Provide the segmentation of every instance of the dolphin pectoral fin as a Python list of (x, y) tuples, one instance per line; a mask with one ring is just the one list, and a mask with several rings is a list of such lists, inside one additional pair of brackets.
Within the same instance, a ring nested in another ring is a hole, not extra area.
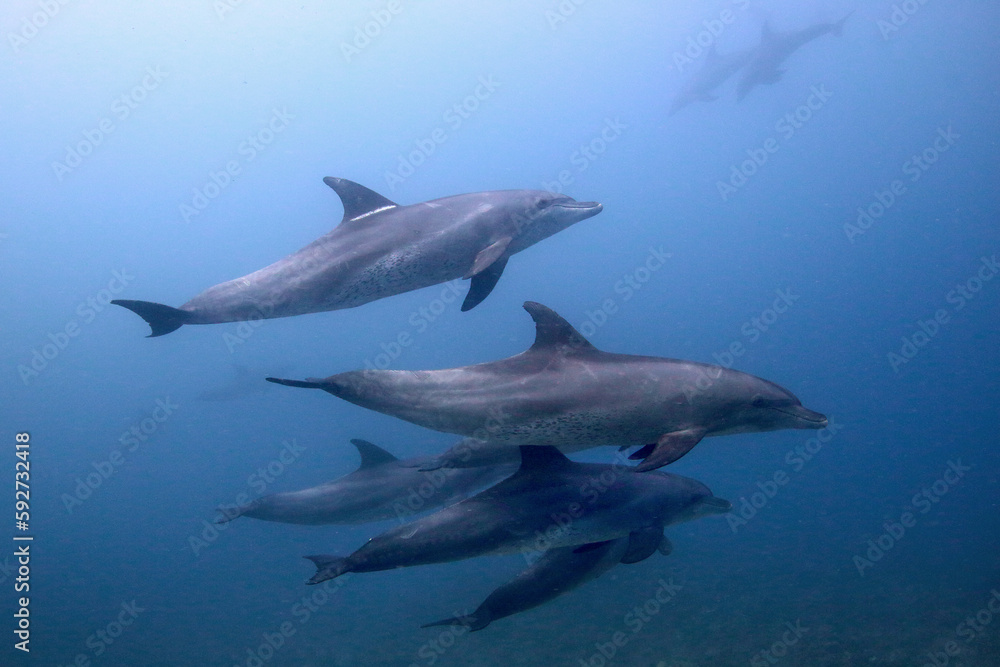
[(629, 543), (626, 551), (620, 561), (623, 564), (631, 564), (639, 562), (646, 559), (656, 552), (663, 539), (663, 530), (662, 526), (654, 526), (642, 530), (634, 531), (629, 534)]
[(654, 450), (656, 446), (656, 443), (652, 443), (643, 446), (628, 456), (628, 460), (640, 460), (645, 458), (649, 456)]
[(359, 469), (363, 469), (394, 462), (398, 462), (398, 458), (380, 447), (370, 442), (360, 439), (353, 439), (349, 441), (358, 449), (361, 459), (361, 464)]
[(436, 626), (451, 625), (462, 626), (466, 628), (470, 631), (475, 631), (480, 630), (488, 626), (492, 620), (488, 614), (477, 610), (474, 615), (458, 616), (422, 625), (421, 628), (427, 628)]
[(304, 557), (313, 562), (318, 571), (305, 583), (313, 585), (335, 578), (349, 571), (346, 558), (329, 555), (314, 555)]
[(109, 302), (112, 304), (127, 308), (141, 317), (149, 324), (151, 331), (148, 337), (158, 337), (174, 331), (192, 320), (192, 313), (158, 303), (138, 300), (122, 300), (116, 299)]
[(507, 249), (512, 240), (511, 236), (505, 236), (485, 248), (478, 253), (471, 268), (462, 279), (468, 279), (482, 272), (499, 260)]
[(669, 539), (664, 535), (657, 548), (657, 551), (664, 556), (669, 556), (673, 551), (673, 546)]
[(325, 177), (323, 182), (334, 190), (341, 199), (344, 209), (344, 216), (342, 222), (358, 220), (381, 211), (397, 207), (397, 204), (377, 193), (355, 182), (343, 178)]
[(673, 463), (685, 455), (705, 436), (706, 428), (692, 428), (665, 434), (660, 437), (653, 451), (642, 463), (635, 467), (635, 472), (643, 472), (655, 469)]
[(461, 308), (462, 313), (470, 310), (480, 303), (491, 293), (501, 276), (507, 263), (507, 259), (505, 258), (493, 263), (480, 272), (472, 276), (469, 290)]

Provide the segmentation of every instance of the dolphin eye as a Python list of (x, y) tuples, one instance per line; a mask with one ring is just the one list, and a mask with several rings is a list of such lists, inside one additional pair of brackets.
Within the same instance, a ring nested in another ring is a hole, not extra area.
[(761, 396), (758, 395), (753, 397), (751, 404), (753, 407), (757, 407), (759, 408), (767, 406), (767, 401)]
[(536, 204), (536, 208), (540, 210), (546, 208), (551, 204), (552, 200), (550, 199), (540, 199)]

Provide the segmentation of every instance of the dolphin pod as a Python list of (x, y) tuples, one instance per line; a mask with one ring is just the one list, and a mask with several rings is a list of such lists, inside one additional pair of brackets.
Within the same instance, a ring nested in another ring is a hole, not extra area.
[(532, 190), (493, 191), (453, 196), (411, 205), (399, 205), (375, 192), (346, 179), (327, 177), (323, 181), (340, 196), (344, 210), (343, 220), (333, 231), (269, 266), (242, 277), (210, 287), (178, 308), (148, 301), (114, 300), (110, 302), (133, 311), (150, 324), (150, 338), (165, 335), (186, 324), (210, 324), (284, 317), (355, 307), (383, 298), (460, 278), (472, 280), (461, 310), (475, 308), (493, 290), (511, 256), (580, 221), (600, 213), (603, 206), (596, 202), (578, 202), (567, 196)]
[(688, 453), (703, 437), (784, 429), (819, 429), (828, 425), (826, 416), (808, 409), (789, 391), (771, 382), (735, 370), (689, 361), (611, 353), (598, 350), (556, 312), (536, 302), (523, 304), (536, 324), (535, 342), (527, 351), (503, 360), (450, 369), (422, 371), (360, 370), (302, 381), (273, 378), (267, 380), (288, 386), (320, 389), (352, 403), (432, 429), (484, 440), (486, 448), (528, 445), (553, 445), (568, 453), (603, 445), (640, 446), (638, 472), (670, 464)]
[[(312, 525), (351, 524), (397, 519), (402, 522), (374, 537), (350, 555), (307, 555), (317, 569), (307, 583), (317, 584), (351, 572), (371, 572), (485, 556), (543, 551), (536, 561), (511, 580), (494, 589), (473, 612), (426, 625), (461, 625), (479, 631), (497, 620), (532, 609), (589, 582), (619, 564), (637, 563), (673, 548), (663, 533), (666, 526), (732, 510), (701, 481), (655, 470), (681, 459), (705, 437), (788, 429), (821, 429), (828, 418), (804, 407), (795, 395), (775, 383), (728, 368), (691, 361), (599, 351), (554, 310), (530, 300), (523, 304), (536, 325), (533, 345), (514, 357), (464, 367), (419, 371), (359, 370), (303, 380), (265, 378), (280, 385), (323, 390), (348, 402), (463, 439), (444, 452), (401, 460), (370, 442), (352, 439), (362, 462), (357, 470), (332, 481), (301, 490), (269, 494), (238, 506), (221, 508), (220, 524), (243, 516), (271, 522)], [(178, 308), (148, 301), (112, 300), (143, 317), (156, 338), (187, 324), (207, 324), (284, 317), (346, 308), (460, 278), (471, 280), (462, 311), (473, 309), (491, 293), (511, 256), (603, 210), (601, 204), (533, 190), (480, 192), (402, 206), (348, 179), (325, 178), (344, 204), (343, 220), (333, 231), (269, 266), (241, 278), (211, 287)], [(724, 57), (714, 53), (672, 110), (712, 96), (715, 89), (741, 69), (761, 80), (774, 75), (783, 59), (810, 39), (839, 29), (844, 21), (783, 38), (768, 36), (771, 52), (737, 52)], [(616, 464), (574, 463), (565, 455), (604, 445), (620, 447)], [(202, 395), (207, 400), (239, 399), (238, 385)], [(639, 447), (627, 457), (621, 450)]]
[[(668, 525), (730, 510), (731, 503), (715, 497), (707, 486), (695, 480), (664, 472), (638, 473), (630, 466), (575, 463), (550, 446), (521, 446), (522, 462), (516, 473), (492, 487), (454, 505), (378, 535), (347, 557), (324, 555), (307, 556), (318, 569), (308, 583), (317, 584), (350, 572), (373, 572), (409, 566), (448, 562), (475, 557), (531, 551), (539, 533), (550, 537), (548, 548), (576, 547), (660, 529)], [(567, 516), (560, 530), (551, 530), (561, 513)]]

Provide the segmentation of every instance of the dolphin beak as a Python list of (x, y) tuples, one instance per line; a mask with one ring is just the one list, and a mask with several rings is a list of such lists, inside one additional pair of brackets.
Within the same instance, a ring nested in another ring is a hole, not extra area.
[(598, 214), (603, 210), (603, 205), (598, 202), (578, 202), (570, 200), (565, 202), (559, 202), (553, 205), (563, 208), (572, 210), (582, 214), (579, 219), (582, 220)]
[(825, 428), (828, 424), (828, 418), (822, 414), (808, 409), (800, 405), (794, 406), (783, 406), (779, 408), (773, 408), (798, 420), (797, 428), (808, 429), (820, 429)]

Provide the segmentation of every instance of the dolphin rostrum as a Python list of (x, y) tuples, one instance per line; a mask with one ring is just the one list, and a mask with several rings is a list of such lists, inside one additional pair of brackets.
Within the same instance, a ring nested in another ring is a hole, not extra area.
[(433, 473), (423, 472), (418, 469), (428, 459), (421, 457), (401, 461), (387, 451), (365, 440), (354, 439), (350, 441), (358, 450), (362, 461), (359, 469), (345, 476), (321, 485), (297, 491), (271, 494), (254, 500), (244, 506), (220, 508), (221, 516), (216, 523), (224, 523), (242, 516), (284, 523), (316, 525), (327, 524), (356, 524), (393, 518), (404, 518), (454, 502), (513, 473), (517, 465), (475, 467), (462, 469), (444, 468)]
[(764, 24), (761, 35), (761, 41), (753, 57), (747, 65), (737, 84), (737, 99), (741, 100), (754, 88), (759, 85), (773, 84), (779, 81), (786, 71), (780, 67), (787, 58), (804, 45), (824, 35), (831, 33), (839, 37), (842, 33), (843, 25), (853, 12), (851, 12), (835, 23), (821, 23), (796, 31), (785, 33), (774, 32), (769, 23)]
[(271, 378), (267, 380), (295, 387), (317, 388), (361, 406), (440, 431), (486, 440), (490, 446), (555, 445), (566, 453), (601, 445), (646, 445), (640, 453), (647, 458), (636, 468), (642, 472), (674, 462), (689, 451), (704, 437), (792, 428), (817, 430), (828, 425), (826, 416), (804, 408), (796, 397), (782, 387), (752, 375), (709, 364), (663, 358), (609, 353), (596, 349), (562, 317), (540, 303), (526, 302), (524, 306), (536, 323), (536, 341), (527, 351), (503, 360), (452, 369), (421, 371), (362, 370), (300, 381)]
[(484, 192), (454, 196), (411, 205), (400, 205), (350, 180), (328, 177), (323, 181), (340, 196), (345, 211), (341, 225), (298, 251), (254, 273), (211, 287), (178, 308), (146, 301), (122, 300), (111, 301), (140, 315), (151, 326), (151, 337), (167, 334), (186, 324), (208, 324), (284, 317), (349, 308), (397, 294), (461, 278), (472, 280), (462, 307), (463, 312), (479, 304), (492, 291), (512, 255), (602, 210), (601, 203), (576, 201), (569, 197), (542, 191), (522, 190)]
[(535, 563), (508, 582), (494, 590), (472, 614), (446, 619), (421, 626), (460, 625), (472, 631), (482, 630), (496, 620), (537, 607), (596, 578), (619, 563), (635, 563), (648, 557), (657, 549), (665, 555), (670, 553), (671, 547), (661, 528), (657, 527), (649, 531), (634, 532), (627, 537), (575, 547), (564, 547), (548, 550)]
[(634, 532), (649, 533), (665, 526), (711, 514), (729, 512), (731, 503), (713, 496), (709, 488), (696, 480), (658, 471), (639, 475), (633, 468), (619, 464), (589, 464), (572, 462), (554, 447), (520, 447), (522, 462), (516, 473), (492, 487), (430, 515), (393, 528), (373, 538), (347, 558), (325, 555), (308, 556), (318, 569), (308, 583), (316, 584), (349, 572), (370, 572), (424, 564), (443, 563), (480, 556), (532, 551), (542, 535), (549, 550), (624, 538)]

